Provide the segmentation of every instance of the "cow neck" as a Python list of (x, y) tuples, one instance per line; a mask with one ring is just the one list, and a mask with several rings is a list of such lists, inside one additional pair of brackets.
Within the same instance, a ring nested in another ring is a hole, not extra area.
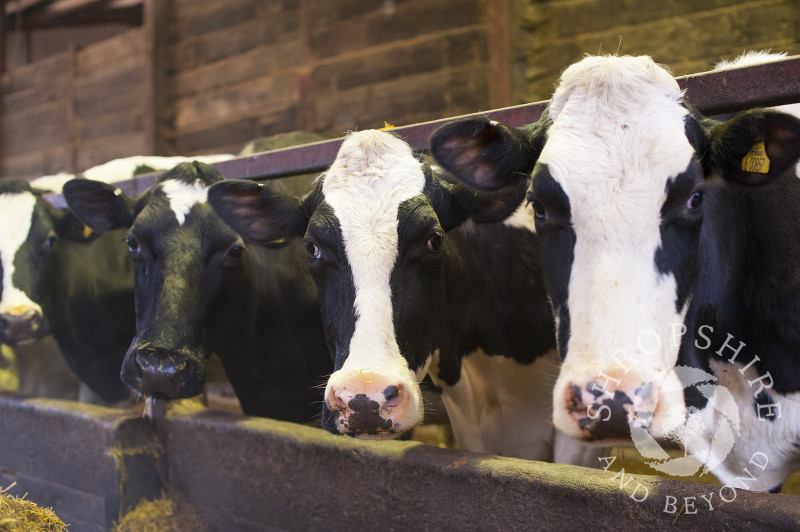
[(497, 223), (493, 224), (467, 224), (447, 233), (453, 252), (448, 254), (445, 266), (446, 296), (436, 341), (439, 352), (439, 379), (453, 386), (459, 379), (461, 358), (480, 349), (490, 356), (497, 355), (509, 357), (522, 364), (531, 363), (555, 347), (552, 316), (543, 285), (540, 254), (537, 235), (526, 229)]

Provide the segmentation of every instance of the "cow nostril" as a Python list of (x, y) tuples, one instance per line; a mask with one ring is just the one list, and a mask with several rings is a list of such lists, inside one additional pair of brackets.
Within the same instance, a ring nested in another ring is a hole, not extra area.
[(328, 399), (328, 404), (329, 408), (333, 411), (346, 411), (348, 407), (346, 402), (341, 398), (335, 389)]
[(386, 401), (389, 402), (399, 397), (401, 393), (400, 389), (396, 386), (390, 385), (383, 390), (383, 395)]

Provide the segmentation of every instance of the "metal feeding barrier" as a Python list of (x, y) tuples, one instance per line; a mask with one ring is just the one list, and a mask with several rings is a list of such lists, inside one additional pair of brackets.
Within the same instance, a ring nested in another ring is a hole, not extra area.
[[(679, 84), (686, 92), (686, 100), (707, 116), (737, 111), (753, 107), (765, 107), (800, 102), (800, 56), (792, 56), (770, 63), (695, 74), (677, 78)], [(233, 159), (215, 164), (216, 168), (227, 178), (261, 180), (322, 171), (333, 162), (342, 142), (342, 138), (265, 152)], [(464, 116), (482, 115), (507, 125), (520, 126), (536, 121), (544, 110), (548, 101), (532, 103), (476, 113)], [(415, 150), (427, 150), (430, 134), (439, 126), (461, 117), (451, 117), (422, 123), (394, 128), (393, 132), (405, 139)], [(151, 186), (159, 173), (154, 173), (116, 183), (126, 194), (135, 195), (142, 192)], [(61, 195), (51, 195), (49, 200), (57, 206), (66, 206)]]

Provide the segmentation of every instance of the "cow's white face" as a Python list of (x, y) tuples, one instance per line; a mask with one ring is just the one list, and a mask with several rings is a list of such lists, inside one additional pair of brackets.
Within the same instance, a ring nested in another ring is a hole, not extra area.
[[(336, 160), (323, 178), (322, 191), (325, 201), (311, 218), (306, 239), (311, 259), (310, 266), (323, 298), (333, 289), (352, 284), (352, 288), (341, 292), (341, 304), (352, 306), (352, 310), (339, 309), (335, 313), (354, 317), (354, 323), (333, 324), (340, 319), (326, 313), (323, 301), (323, 318), (329, 333), (337, 338), (333, 343), (337, 370), (329, 377), (325, 394), (326, 406), (334, 415), (327, 428), (364, 437), (387, 437), (411, 428), (422, 420), (423, 408), (419, 384), (427, 369), (427, 362), (412, 368), (398, 345), (395, 324), (396, 305), (393, 301), (392, 278), (400, 253), (399, 232), (401, 205), (422, 193), (426, 181), (421, 165), (406, 143), (389, 134), (378, 131), (363, 131), (352, 135), (343, 143)], [(341, 278), (328, 271), (336, 261), (338, 270), (351, 270), (351, 280)], [(333, 257), (332, 250), (342, 246), (344, 256)]]
[(566, 69), (550, 106), (551, 125), (543, 151), (535, 168), (529, 197), (534, 205), (557, 326), (559, 348), (564, 361), (554, 392), (554, 421), (557, 428), (574, 437), (589, 439), (617, 439), (629, 434), (626, 418), (631, 413), (655, 435), (664, 435), (683, 421), (685, 408), (681, 387), (674, 374), (680, 343), (681, 327), (689, 299), (687, 279), (675, 274), (691, 266), (696, 255), (702, 175), (686, 132), (687, 111), (681, 104), (681, 93), (673, 77), (646, 57), (590, 57)]
[[(39, 304), (32, 300), (30, 293), (34, 288), (36, 270), (41, 269), (40, 263), (43, 255), (49, 251), (49, 243), (54, 236), (48, 232), (41, 215), (36, 216), (37, 198), (30, 190), (0, 193), (0, 266), (2, 270), (2, 282), (0, 304), (0, 328), (4, 342), (13, 344), (34, 339), (37, 335), (42, 317), (42, 310)], [(34, 228), (34, 220), (38, 222)]]

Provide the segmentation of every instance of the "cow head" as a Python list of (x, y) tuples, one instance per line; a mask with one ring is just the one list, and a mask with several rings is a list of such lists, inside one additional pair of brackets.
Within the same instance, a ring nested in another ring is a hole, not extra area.
[[(694, 115), (682, 100), (682, 93), (673, 77), (648, 57), (589, 57), (566, 69), (545, 115), (535, 125), (521, 131), (481, 119), (470, 119), (445, 126), (432, 137), (432, 151), (441, 165), (461, 179), (481, 189), (493, 189), (532, 176), (527, 198), (533, 205), (536, 226), (542, 249), (546, 281), (556, 320), (557, 344), (564, 363), (554, 390), (554, 424), (570, 436), (591, 440), (629, 439), (632, 425), (646, 428), (654, 437), (667, 435), (684, 421), (686, 414), (683, 387), (674, 369), (680, 352), (691, 342), (684, 323), (696, 281), (704, 216), (718, 205), (717, 197), (729, 186), (764, 184), (792, 168), (798, 157), (797, 122), (780, 113), (748, 112), (720, 125)], [(757, 142), (763, 142), (773, 165), (767, 174), (742, 171), (742, 159)]]
[(0, 267), (2, 271), (2, 284), (0, 288), (0, 341), (12, 345), (36, 339), (48, 334), (41, 306), (50, 298), (55, 297), (53, 288), (57, 272), (59, 241), (65, 239), (83, 242), (93, 238), (82, 223), (67, 210), (55, 208), (42, 197), (43, 192), (31, 188), (25, 181), (1, 180), (0, 185)]
[(154, 398), (171, 399), (190, 397), (201, 392), (205, 382), (206, 362), (213, 349), (206, 325), (206, 316), (229, 278), (242, 267), (240, 263), (245, 249), (241, 238), (220, 220), (206, 202), (208, 186), (223, 178), (213, 167), (197, 162), (185, 162), (163, 174), (149, 190), (137, 198), (131, 198), (112, 186), (101, 182), (82, 179), (70, 181), (64, 186), (64, 193), (71, 210), (97, 232), (128, 227), (128, 237), (119, 245), (127, 245), (134, 264), (135, 276), (136, 334), (126, 354), (121, 371), (122, 380), (134, 390)]
[(424, 416), (419, 384), (431, 363), (437, 332), (433, 326), (445, 303), (443, 265), (450, 246), (446, 233), (470, 217), (479, 220), (506, 206), (495, 202), (493, 196), (445, 183), (432, 175), (429, 167), (418, 160), (406, 143), (388, 132), (366, 131), (351, 134), (342, 145), (333, 165), (319, 180), (315, 189), (303, 198), (285, 197), (262, 185), (245, 181), (220, 183), (211, 188), (208, 199), (219, 215), (248, 240), (264, 243), (280, 238), (304, 236), (308, 254), (308, 265), (317, 287), (325, 331), (335, 370), (327, 382), (323, 407), (323, 427), (332, 432), (374, 439), (393, 438), (413, 428)]

